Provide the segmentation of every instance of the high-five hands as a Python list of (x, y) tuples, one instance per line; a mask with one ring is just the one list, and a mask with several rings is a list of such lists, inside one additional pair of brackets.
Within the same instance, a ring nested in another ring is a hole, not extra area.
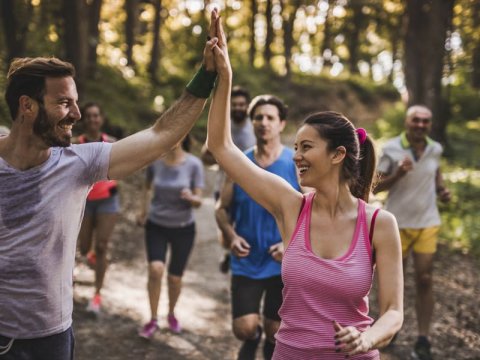
[[(213, 46), (213, 51), (216, 70), (220, 77), (226, 77), (231, 76), (232, 72), (229, 57), (227, 45), (227, 41), (222, 22), (220, 16), (219, 17), (217, 11), (215, 8), (212, 12), (212, 22), (210, 28), (210, 36), (212, 40), (216, 38), (217, 42)], [(214, 25), (212, 28), (212, 23)]]
[(373, 345), (367, 337), (365, 332), (361, 332), (352, 326), (342, 327), (338, 322), (334, 321), (333, 324), (335, 332), (335, 347), (337, 352), (343, 352), (347, 354), (347, 356), (364, 353), (372, 349)]
[(203, 59), (203, 65), (207, 71), (214, 72), (216, 68), (213, 50), (218, 42), (217, 31), (217, 23), (219, 19), (219, 16), (216, 8), (211, 12), (208, 41), (205, 46), (203, 54), (204, 58)]

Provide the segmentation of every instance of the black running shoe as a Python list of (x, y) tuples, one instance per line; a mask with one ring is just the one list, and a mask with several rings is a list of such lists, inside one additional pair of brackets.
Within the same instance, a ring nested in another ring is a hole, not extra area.
[(431, 345), (428, 339), (429, 338), (423, 337), (425, 336), (420, 336), (417, 341), (414, 347), (414, 349), (412, 355), (415, 359), (422, 360), (433, 360), (433, 358), (431, 352)]
[(219, 269), (223, 274), (227, 274), (229, 272), (230, 266), (230, 255), (229, 253), (225, 253), (219, 264)]

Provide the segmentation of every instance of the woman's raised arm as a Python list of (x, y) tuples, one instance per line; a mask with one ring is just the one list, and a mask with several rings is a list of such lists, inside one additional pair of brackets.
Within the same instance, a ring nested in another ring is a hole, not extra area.
[(232, 81), (232, 72), (228, 55), (225, 37), (220, 19), (217, 22), (217, 34), (219, 39), (217, 44), (214, 48), (215, 59), (218, 75), (218, 82), (210, 108), (208, 123), (208, 129), (207, 146), (214, 156), (219, 164), (232, 180), (245, 190), (252, 198), (271, 213), (277, 220), (282, 222), (283, 215), (287, 210), (298, 214), (302, 201), (302, 194), (297, 191), (284, 179), (261, 168), (248, 159), (239, 148), (234, 145), (231, 135), (230, 124), (230, 96)]

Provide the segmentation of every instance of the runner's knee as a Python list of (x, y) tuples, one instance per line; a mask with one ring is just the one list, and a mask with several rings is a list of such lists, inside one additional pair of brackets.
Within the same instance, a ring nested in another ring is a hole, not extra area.
[(106, 241), (103, 239), (97, 239), (96, 243), (95, 244), (95, 252), (98, 258), (99, 256), (100, 258), (106, 255), (107, 249), (107, 241)]
[(149, 265), (149, 280), (154, 281), (161, 281), (165, 267), (164, 263), (163, 262), (155, 261), (156, 262), (151, 262)]
[(257, 321), (243, 321), (240, 323), (234, 321), (233, 326), (233, 330), (234, 334), (238, 339), (243, 341), (246, 340), (252, 339), (256, 338), (258, 325)]
[(267, 340), (271, 342), (271, 343), (275, 343), (275, 335), (277, 332), (279, 328), (280, 324), (280, 322), (268, 319), (265, 319), (264, 325), (265, 327), (265, 333)]
[(427, 271), (425, 272), (419, 273), (417, 276), (417, 286), (420, 288), (418, 289), (423, 289), (428, 288), (432, 286), (432, 276), (431, 272)]

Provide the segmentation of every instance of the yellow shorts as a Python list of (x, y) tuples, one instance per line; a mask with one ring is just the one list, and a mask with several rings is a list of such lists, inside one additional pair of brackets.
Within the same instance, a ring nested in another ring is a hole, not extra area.
[(431, 254), (436, 253), (437, 245), (438, 235), (440, 227), (436, 225), (435, 227), (431, 227), (419, 229), (411, 229), (407, 228), (403, 229), (400, 229), (400, 235), (401, 239), (403, 256), (407, 256), (410, 249), (413, 248), (414, 253)]

